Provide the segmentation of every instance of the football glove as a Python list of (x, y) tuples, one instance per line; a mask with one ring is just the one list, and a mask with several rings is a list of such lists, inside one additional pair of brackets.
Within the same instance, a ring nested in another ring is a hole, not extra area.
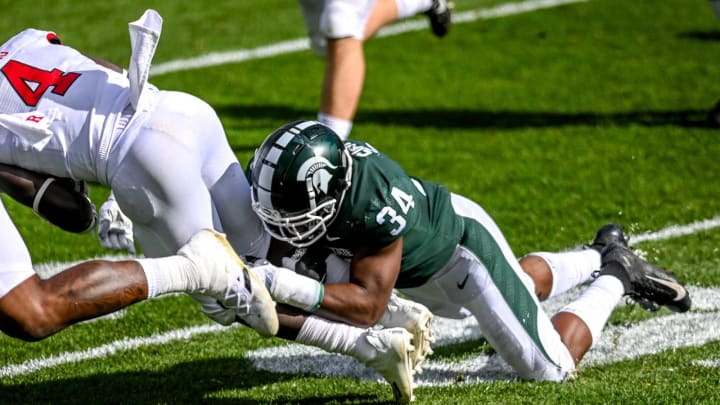
[(119, 251), (124, 250), (135, 255), (135, 250), (132, 226), (132, 222), (120, 209), (112, 194), (111, 194), (107, 201), (102, 204), (99, 211), (99, 216), (98, 235), (100, 243), (105, 249)]
[(227, 326), (232, 324), (236, 320), (237, 310), (226, 308), (219, 303), (217, 299), (209, 296), (198, 294), (190, 294), (192, 298), (196, 300), (200, 304), (200, 308), (203, 313), (211, 319), (220, 324)]

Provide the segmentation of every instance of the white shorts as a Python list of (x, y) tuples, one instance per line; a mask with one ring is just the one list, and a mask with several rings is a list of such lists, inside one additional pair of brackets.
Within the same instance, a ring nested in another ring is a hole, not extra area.
[[(156, 97), (154, 110), (133, 118), (115, 147), (123, 149), (123, 153), (112, 153), (108, 163), (108, 179), (120, 208), (132, 220), (136, 239), (147, 257), (171, 256), (199, 230), (209, 228), (226, 233), (229, 241), (240, 255), (265, 256), (269, 240), (259, 219), (251, 209), (250, 187), (241, 166), (229, 145), (222, 125), (214, 110), (205, 102), (194, 96), (182, 92), (160, 91), (146, 97)], [(118, 162), (113, 156), (124, 156)]]
[(36, 274), (33, 269), (30, 255), (26, 246), (22, 238), (7, 212), (0, 199), (0, 229), (2, 229), (0, 236), (0, 298), (28, 278)]
[(376, 0), (298, 0), (300, 5), (313, 52), (323, 57), (326, 52), (326, 38), (336, 39), (349, 37), (364, 40), (365, 27)]

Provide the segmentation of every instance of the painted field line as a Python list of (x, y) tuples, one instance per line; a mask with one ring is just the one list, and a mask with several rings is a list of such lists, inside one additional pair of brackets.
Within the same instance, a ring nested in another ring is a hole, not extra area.
[[(693, 300), (693, 311), (710, 312), (703, 314), (679, 314), (655, 319), (669, 319), (669, 322), (655, 320), (645, 321), (641, 325), (650, 325), (645, 341), (653, 342), (655, 350), (666, 350), (662, 342), (679, 345), (674, 347), (682, 347), (683, 343), (698, 344), (720, 339), (720, 288), (704, 289), (689, 287)], [(0, 367), (0, 378), (22, 375), (64, 364), (111, 355), (124, 350), (131, 350), (145, 346), (158, 345), (174, 340), (189, 339), (198, 334), (217, 332), (228, 329), (219, 325), (204, 325), (180, 329), (148, 337), (125, 339), (82, 351), (61, 353), (55, 356), (35, 359), (19, 364), (11, 364)], [(329, 354), (314, 348), (293, 344), (255, 351), (248, 354), (258, 368), (274, 371), (277, 363), (283, 363), (293, 368), (281, 372), (290, 372), (296, 368), (306, 373), (310, 370), (327, 370), (328, 375), (341, 375), (350, 372), (343, 364), (347, 361), (337, 361), (337, 355)], [(430, 376), (433, 369), (453, 370), (457, 374), (466, 369), (483, 370), (491, 374), (475, 374), (473, 378), (480, 380), (505, 373), (511, 372), (498, 357), (480, 356), (476, 359), (450, 364), (428, 362), (428, 370), (418, 377), (418, 383), (428, 385), (444, 383), (440, 377), (431, 381), (422, 376)], [(601, 342), (586, 356), (585, 364), (602, 364), (614, 356), (615, 361), (641, 354), (637, 348), (642, 347), (642, 343), (632, 339), (626, 352), (618, 351), (614, 346), (621, 335), (631, 335), (630, 331), (638, 326), (627, 327), (608, 327)], [(473, 318), (458, 321), (436, 317), (433, 323), (433, 332), (438, 340), (435, 346), (443, 346), (482, 337)], [(671, 226), (656, 232), (630, 237), (635, 242), (666, 239), (695, 233), (720, 226), (720, 216), (686, 225)], [(543, 305), (548, 312), (553, 313), (568, 302), (577, 293), (573, 291), (550, 300)], [(378, 379), (376, 374), (358, 363), (350, 361), (359, 371), (358, 378)], [(698, 325), (704, 325), (700, 333), (692, 332), (693, 336), (686, 336)], [(322, 366), (317, 363), (307, 364), (308, 359), (320, 359)], [(277, 359), (291, 357), (293, 361), (277, 361)], [(667, 331), (680, 338), (668, 338)], [(599, 355), (603, 351), (609, 351), (613, 355)], [(693, 319), (697, 316), (704, 316), (709, 319)], [(654, 322), (660, 322), (660, 327), (654, 326)], [(59, 263), (54, 266), (65, 267)], [(603, 344), (610, 345), (608, 350)], [(658, 344), (655, 339), (662, 340)]]
[(163, 333), (145, 337), (127, 338), (109, 343), (101, 346), (80, 351), (62, 353), (57, 355), (31, 360), (18, 364), (7, 365), (0, 368), (0, 378), (22, 375), (65, 364), (80, 362), (80, 361), (107, 357), (121, 352), (135, 349), (146, 346), (161, 345), (177, 340), (187, 340), (197, 335), (209, 333), (214, 333), (231, 329), (239, 326), (224, 327), (218, 324), (208, 324), (174, 330)]
[(659, 231), (630, 236), (630, 244), (653, 241), (663, 240), (676, 237), (693, 234), (715, 228), (720, 227), (720, 216), (716, 216), (716, 217), (709, 219), (694, 222), (689, 224), (670, 226)]
[[(706, 288), (688, 287), (695, 306), (691, 312), (657, 317), (631, 325), (610, 325), (605, 328), (599, 342), (589, 351), (580, 367), (603, 365), (669, 350), (693, 346), (699, 346), (712, 341), (720, 340), (720, 288)], [(373, 370), (351, 358), (325, 352), (317, 348), (293, 344), (256, 350), (246, 354), (256, 368), (277, 373), (309, 373), (321, 376), (350, 377), (378, 381), (383, 379)], [(500, 356), (482, 354), (462, 361), (430, 360), (423, 365), (423, 373), (415, 376), (415, 383), (419, 386), (454, 385), (461, 378), (466, 383), (476, 383), (500, 380), (513, 380), (518, 378), (517, 374)], [(438, 341), (432, 346), (439, 347), (482, 338), (475, 318), (470, 317), (462, 320), (439, 318), (433, 319), (432, 330)], [(578, 295), (566, 294), (550, 305), (557, 308)]]
[[(157, 76), (174, 72), (198, 69), (232, 63), (237, 63), (308, 50), (310, 49), (308, 39), (303, 37), (254, 48), (222, 52), (214, 52), (196, 57), (159, 63), (152, 66), (150, 72), (150, 76)], [(506, 3), (492, 8), (453, 13), (453, 24), (469, 23), (482, 19), (497, 18), (575, 3), (584, 2), (590, 0), (529, 0), (519, 3)], [(386, 27), (379, 31), (377, 37), (383, 37), (392, 36), (408, 32), (428, 29), (429, 24), (426, 19), (414, 19), (403, 21)]]

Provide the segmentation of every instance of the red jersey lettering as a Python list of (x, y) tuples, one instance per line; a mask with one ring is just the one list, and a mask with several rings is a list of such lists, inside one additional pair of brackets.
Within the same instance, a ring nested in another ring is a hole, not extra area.
[[(80, 74), (75, 72), (63, 72), (58, 69), (53, 69), (49, 71), (43, 70), (11, 59), (2, 69), (3, 73), (12, 87), (25, 104), (29, 106), (36, 106), (40, 99), (50, 87), (54, 87), (51, 92), (60, 96), (64, 95)], [(32, 87), (30, 83), (36, 84)]]

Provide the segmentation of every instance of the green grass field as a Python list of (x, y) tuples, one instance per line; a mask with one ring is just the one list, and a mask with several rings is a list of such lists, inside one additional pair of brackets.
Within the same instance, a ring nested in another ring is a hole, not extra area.
[[(611, 319), (607, 341), (589, 353), (578, 379), (564, 384), (520, 382), (507, 373), (494, 374), (488, 364), (472, 367), (478, 359), (497, 361), (479, 336), (442, 343), (429, 360), (434, 367), (418, 378), (417, 403), (575, 403), (710, 404), (720, 402), (720, 276), (720, 187), (720, 133), (706, 124), (706, 113), (720, 98), (720, 25), (706, 1), (592, 0), (492, 18), (483, 18), (456, 24), (447, 38), (438, 41), (425, 28), (367, 42), (368, 76), (352, 136), (367, 141), (401, 162), (409, 173), (445, 184), (452, 190), (476, 200), (495, 218), (518, 256), (529, 251), (567, 249), (589, 241), (600, 225), (612, 221), (625, 225), (649, 259), (672, 270), (691, 286), (696, 307), (687, 314), (647, 313), (632, 305), (619, 308)], [(72, 327), (39, 343), (27, 343), (0, 336), (0, 403), (384, 403), (393, 400), (389, 385), (343, 372), (329, 378), (309, 356), (281, 357), (279, 349), (289, 343), (278, 339), (263, 339), (247, 328), (218, 329), (185, 296), (173, 296), (136, 305), (112, 317)], [(172, 2), (127, 0), (86, 2), (39, 0), (6, 4), (0, 16), (0, 34), (5, 39), (27, 27), (55, 30), (66, 42), (88, 53), (127, 66), (130, 50), (126, 24), (151, 6), (165, 17), (163, 36), (154, 61), (160, 63), (216, 52), (250, 49), (305, 36), (297, 2), (180, 1)], [(244, 164), (267, 133), (290, 120), (315, 117), (324, 63), (307, 49), (289, 54), (160, 75), (150, 78), (158, 87), (185, 91), (204, 98), (218, 110), (233, 148)], [(26, 208), (5, 200), (37, 264), (74, 261), (105, 254), (92, 234), (70, 235), (50, 227)], [(457, 13), (495, 8), (510, 0), (456, 0)], [(705, 220), (708, 228), (658, 234)], [(99, 185), (92, 189), (93, 200), (100, 205), (109, 191)], [(348, 359), (326, 356), (324, 360), (348, 363)], [(310, 365), (295, 372), (290, 364)]]

